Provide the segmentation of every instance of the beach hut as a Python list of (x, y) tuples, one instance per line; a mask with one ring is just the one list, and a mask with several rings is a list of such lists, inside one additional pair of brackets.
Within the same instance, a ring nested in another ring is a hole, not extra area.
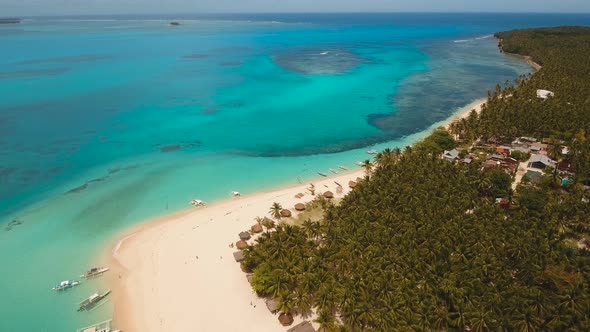
[(351, 180), (351, 181), (348, 182), (348, 186), (352, 189), (354, 189), (357, 185), (357, 183), (356, 182)]
[(242, 250), (248, 247), (248, 245), (246, 241), (241, 240), (236, 242), (236, 248), (240, 250)]
[(363, 178), (359, 177), (357, 177), (356, 180), (357, 183), (359, 183), (363, 181)]
[(316, 332), (312, 325), (309, 321), (304, 321), (300, 323), (287, 330), (287, 332)]
[(280, 213), (281, 217), (291, 217), (292, 214), (290, 210), (286, 209), (282, 209)]
[(301, 203), (298, 203), (294, 206), (295, 210), (300, 211), (304, 211), (305, 209), (305, 204)]
[(251, 238), (251, 234), (248, 232), (244, 231), (244, 232), (239, 233), (239, 237), (240, 239), (245, 241), (250, 239)]
[(326, 198), (330, 199), (334, 198), (334, 194), (330, 191), (327, 191), (323, 193), (323, 196)]
[(281, 313), (278, 319), (282, 326), (288, 326), (292, 324), (294, 320), (292, 315), (289, 313)]
[(238, 251), (233, 253), (234, 258), (236, 261), (237, 262), (241, 262), (244, 258), (244, 253), (242, 251)]
[(274, 314), (275, 313), (279, 310), (280, 307), (279, 302), (273, 299), (267, 299), (265, 302), (266, 305), (269, 311)]
[(251, 232), (257, 234), (257, 233), (261, 233), (263, 230), (263, 226), (258, 223), (257, 223), (251, 226)]

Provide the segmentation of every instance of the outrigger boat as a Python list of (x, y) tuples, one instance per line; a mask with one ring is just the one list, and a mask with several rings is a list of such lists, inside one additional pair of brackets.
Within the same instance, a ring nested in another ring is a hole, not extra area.
[(191, 204), (191, 205), (196, 206), (204, 206), (207, 204), (203, 201), (198, 199), (192, 199)]
[(76, 330), (76, 332), (121, 332), (121, 330), (116, 330), (112, 328), (112, 320), (109, 320), (89, 326), (82, 328)]
[(335, 174), (338, 174), (338, 171), (335, 170), (330, 168), (329, 171)]
[(364, 163), (359, 161), (359, 162), (354, 163), (358, 166), (362, 166), (361, 167), (365, 165)]
[(318, 173), (319, 175), (325, 177), (327, 177), (327, 174), (319, 172)]
[(372, 150), (368, 150), (367, 153), (368, 154), (378, 154), (378, 151), (374, 149), (370, 149)]
[(78, 311), (90, 310), (91, 309), (99, 302), (103, 299), (110, 294), (111, 290), (109, 290), (100, 296), (97, 292), (93, 294), (88, 298), (79, 303), (79, 307)]
[(79, 277), (90, 279), (96, 277), (97, 277), (110, 270), (110, 268), (100, 267), (93, 267), (82, 275)]
[(340, 165), (340, 166), (337, 167), (341, 169), (342, 170), (346, 170), (344, 171), (348, 170), (348, 168)]
[(78, 285), (81, 283), (78, 281), (73, 281), (65, 280), (67, 281), (62, 281), (58, 284), (53, 287), (52, 290), (58, 291), (62, 291)]

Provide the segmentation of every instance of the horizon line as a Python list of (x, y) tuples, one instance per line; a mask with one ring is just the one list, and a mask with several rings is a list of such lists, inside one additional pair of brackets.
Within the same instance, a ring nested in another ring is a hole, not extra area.
[(176, 13), (173, 12), (165, 13), (134, 13), (130, 12), (118, 13), (100, 13), (96, 14), (82, 13), (54, 14), (22, 15), (0, 16), (0, 18), (29, 18), (52, 17), (89, 16), (87, 17), (98, 16), (113, 16), (136, 15), (156, 16), (161, 15), (167, 16), (176, 15), (182, 16), (199, 15), (307, 15), (330, 14), (520, 14), (543, 15), (590, 15), (590, 11), (586, 12), (555, 12), (533, 11), (445, 11), (319, 11), (283, 12), (279, 11), (259, 12), (254, 11), (250, 12), (246, 11), (242, 12), (225, 12), (208, 11), (204, 12)]

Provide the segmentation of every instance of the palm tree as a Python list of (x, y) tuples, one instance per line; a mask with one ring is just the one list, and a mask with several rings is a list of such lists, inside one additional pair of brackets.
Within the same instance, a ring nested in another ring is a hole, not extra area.
[(309, 193), (313, 196), (315, 195), (315, 188), (314, 184), (310, 183), (309, 187), (307, 189)]
[(261, 220), (259, 223), (266, 228), (267, 232), (269, 231), (267, 230), (274, 228), (275, 226), (275, 222), (268, 218), (260, 218)]
[(282, 208), (281, 204), (277, 202), (274, 202), (271, 207), (269, 213), (269, 214), (277, 220), (280, 220), (281, 216), (281, 212)]
[(328, 310), (319, 310), (317, 314), (318, 314), (316, 319), (313, 321), (319, 324), (318, 332), (327, 332), (334, 331), (337, 325), (336, 322), (336, 318), (332, 311)]
[(367, 176), (370, 175), (371, 172), (373, 168), (373, 165), (370, 160), (369, 161), (368, 159), (363, 162), (363, 167), (365, 170)]

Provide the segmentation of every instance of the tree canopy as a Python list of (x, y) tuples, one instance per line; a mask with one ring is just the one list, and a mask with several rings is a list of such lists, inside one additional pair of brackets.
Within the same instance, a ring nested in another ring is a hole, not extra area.
[[(245, 253), (243, 269), (253, 273), (252, 286), (257, 293), (277, 299), (283, 312), (295, 311), (304, 315), (313, 310), (317, 313), (316, 321), (325, 331), (427, 331), (432, 330), (483, 331), (494, 330), (527, 331), (553, 330), (590, 331), (590, 253), (571, 244), (571, 240), (588, 233), (590, 214), (590, 193), (579, 183), (564, 189), (549, 185), (518, 187), (513, 206), (506, 210), (495, 203), (495, 197), (510, 192), (510, 177), (501, 171), (481, 172), (477, 166), (455, 164), (442, 159), (439, 153), (456, 145), (451, 136), (438, 131), (413, 148), (407, 147), (404, 151), (386, 150), (379, 154), (365, 179), (337, 205), (327, 203), (321, 220), (309, 220), (298, 226), (281, 223), (275, 231), (263, 233)], [(498, 34), (504, 50), (531, 56), (544, 67), (531, 77), (520, 78), (514, 86), (499, 87), (490, 97), (481, 115), (473, 114), (452, 130), (474, 138), (496, 136), (508, 140), (520, 135), (569, 137), (583, 146), (587, 143), (581, 139), (590, 124), (589, 93), (579, 96), (584, 91), (589, 92), (590, 60), (581, 56), (590, 54), (590, 28), (556, 28), (548, 29), (520, 30)], [(555, 90), (555, 97), (544, 101), (536, 99), (533, 90), (543, 87)], [(588, 160), (588, 151), (578, 146), (576, 160)]]

